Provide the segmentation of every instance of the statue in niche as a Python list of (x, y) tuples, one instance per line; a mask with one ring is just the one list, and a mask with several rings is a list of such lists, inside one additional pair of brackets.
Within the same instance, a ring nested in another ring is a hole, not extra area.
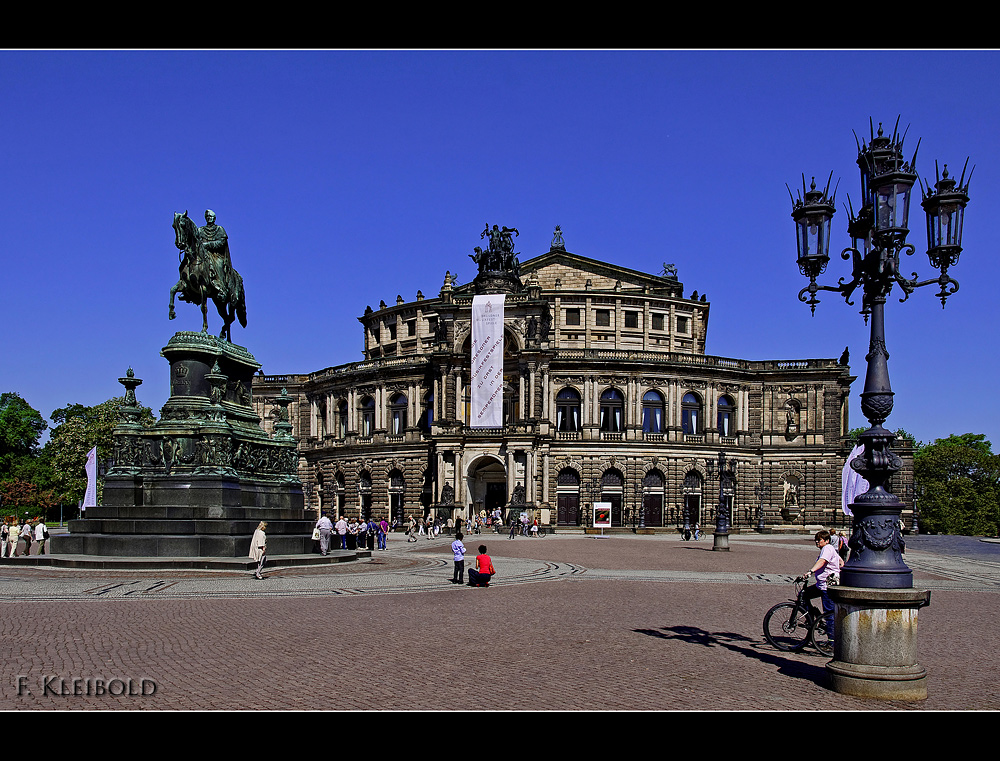
[(795, 437), (799, 431), (799, 408), (797, 404), (794, 400), (789, 399), (785, 405), (786, 424), (785, 431), (786, 435)]

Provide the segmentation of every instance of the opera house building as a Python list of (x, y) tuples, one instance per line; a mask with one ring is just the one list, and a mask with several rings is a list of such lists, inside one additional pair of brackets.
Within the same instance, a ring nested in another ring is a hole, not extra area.
[[(841, 471), (848, 453), (848, 401), (853, 379), (846, 357), (752, 360), (705, 354), (710, 303), (694, 291), (687, 297), (672, 265), (653, 275), (567, 251), (558, 227), (548, 252), (522, 262), (513, 251), (514, 228), (482, 232), (490, 247), (473, 249), (479, 273), (473, 281), (458, 286), (447, 273), (437, 294), (366, 307), (362, 316), (363, 359), (303, 374), (257, 375), (251, 395), (268, 431), (275, 425), (277, 407), (270, 402), (284, 391), (294, 400), (287, 406), (299, 448), (299, 469), (308, 507), (339, 515), (408, 520), (411, 516), (462, 517), (500, 509), (506, 516), (525, 513), (548, 531), (592, 527), (594, 502), (611, 504), (611, 525), (670, 532), (687, 523), (711, 531), (719, 504), (729, 511), (732, 531), (839, 525)], [(491, 313), (501, 326), (491, 378), (478, 377), (473, 300), (491, 294)], [(492, 415), (484, 419), (476, 391), (493, 381)]]

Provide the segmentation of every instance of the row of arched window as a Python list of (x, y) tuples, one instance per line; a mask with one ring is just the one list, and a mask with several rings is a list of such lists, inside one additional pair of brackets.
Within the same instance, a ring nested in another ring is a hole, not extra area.
[[(403, 435), (408, 425), (409, 405), (407, 396), (402, 393), (397, 393), (389, 398), (387, 413), (387, 425), (389, 435), (399, 436)], [(365, 439), (373, 436), (376, 426), (376, 401), (371, 395), (361, 398), (358, 407), (358, 434)], [(349, 409), (347, 400), (340, 400), (335, 411), (333, 435), (339, 439), (347, 436), (349, 425)], [(418, 427), (429, 432), (433, 421), (433, 394), (428, 393), (425, 398), (420, 418), (417, 423)]]
[[(565, 432), (580, 431), (582, 424), (582, 401), (580, 393), (572, 387), (565, 387), (556, 394), (556, 430)], [(625, 426), (624, 412), (625, 398), (621, 391), (612, 387), (604, 391), (599, 398), (598, 421), (600, 430), (607, 432), (622, 432)], [(655, 390), (648, 390), (642, 397), (642, 429), (645, 433), (662, 434), (666, 431), (667, 407), (663, 394)], [(681, 400), (681, 427), (684, 434), (699, 434), (704, 432), (704, 402), (696, 392), (687, 392)], [(389, 398), (387, 426), (389, 435), (403, 435), (407, 427), (409, 406), (407, 396), (402, 393), (397, 393)], [(723, 394), (717, 400), (716, 429), (722, 437), (735, 437), (736, 405), (730, 396)], [(373, 436), (376, 425), (376, 400), (367, 395), (359, 402), (359, 435), (364, 438)], [(336, 410), (334, 435), (342, 439), (348, 434), (348, 402), (341, 399)], [(428, 393), (424, 399), (420, 418), (416, 424), (421, 430), (430, 431), (433, 420), (433, 394)]]
[[(565, 387), (556, 394), (556, 428), (560, 431), (578, 431), (581, 425), (581, 395), (575, 388)], [(625, 400), (623, 394), (617, 388), (609, 388), (602, 393), (599, 399), (599, 429), (608, 432), (618, 432), (624, 429), (624, 410)], [(642, 430), (647, 433), (659, 434), (666, 431), (666, 401), (660, 391), (650, 390), (642, 396)], [(681, 404), (681, 427), (684, 434), (701, 434), (704, 430), (704, 403), (700, 396), (692, 391), (683, 396)], [(736, 406), (731, 396), (723, 395), (718, 398), (716, 423), (719, 434), (725, 437), (735, 436)]]

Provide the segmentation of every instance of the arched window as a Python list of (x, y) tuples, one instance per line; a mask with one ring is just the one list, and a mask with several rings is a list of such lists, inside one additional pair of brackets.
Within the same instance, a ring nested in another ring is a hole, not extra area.
[(316, 405), (317, 427), (317, 435), (321, 438), (327, 435), (327, 403), (325, 398), (317, 401)]
[(344, 475), (338, 471), (335, 477), (336, 503), (336, 514), (338, 518), (344, 515), (344, 511), (346, 506), (346, 483)]
[(642, 423), (644, 432), (649, 433), (658, 434), (664, 432), (665, 409), (664, 398), (658, 391), (650, 390), (643, 395), (643, 418)]
[(361, 426), (360, 429), (360, 435), (364, 438), (370, 438), (373, 436), (375, 427), (375, 400), (371, 397), (366, 397), (361, 400), (359, 408)]
[(717, 425), (720, 436), (727, 437), (733, 437), (735, 434), (735, 404), (731, 397), (727, 395), (719, 396), (717, 408)]
[(388, 497), (389, 495), (389, 515), (388, 520), (390, 524), (394, 518), (402, 518), (403, 512), (403, 504), (405, 492), (405, 479), (403, 473), (397, 469), (393, 469), (389, 474)]
[(604, 472), (601, 478), (601, 501), (611, 503), (612, 526), (623, 526), (623, 518), (624, 478), (621, 472), (615, 469), (609, 469)]
[(600, 395), (600, 430), (608, 432), (619, 432), (623, 430), (624, 426), (623, 420), (624, 398), (617, 389), (609, 388)]
[(580, 509), (580, 478), (578, 472), (571, 468), (564, 468), (557, 475), (557, 523), (561, 525), (580, 525), (582, 515)]
[(701, 421), (702, 403), (700, 398), (695, 393), (686, 393), (682, 400), (682, 430), (684, 434), (689, 435), (697, 434), (701, 432)]
[(404, 434), (407, 424), (407, 409), (408, 401), (406, 396), (401, 393), (397, 393), (390, 398), (389, 408), (390, 430), (390, 435), (400, 436)]
[(342, 400), (338, 403), (337, 414), (337, 436), (344, 439), (347, 435), (348, 425), (348, 404), (346, 400)]
[(364, 470), (359, 473), (359, 499), (360, 517), (366, 520), (371, 517), (372, 499), (372, 480), (370, 472)]
[(514, 425), (520, 416), (519, 397), (519, 383), (516, 377), (512, 381), (504, 383), (503, 390), (503, 421), (504, 425)]
[(558, 392), (556, 396), (556, 427), (558, 431), (580, 431), (580, 395), (575, 389), (567, 387)]
[(433, 425), (434, 413), (434, 399), (433, 392), (429, 392), (424, 398), (422, 414), (418, 423), (418, 427), (424, 432), (429, 434)]

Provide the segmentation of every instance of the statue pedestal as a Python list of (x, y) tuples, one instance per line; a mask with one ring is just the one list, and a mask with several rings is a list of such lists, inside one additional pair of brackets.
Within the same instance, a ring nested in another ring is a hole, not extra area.
[(826, 666), (833, 691), (852, 696), (893, 700), (922, 700), (927, 698), (927, 671), (916, 662), (917, 636), (917, 611), (930, 602), (930, 591), (913, 589), (873, 589), (838, 586), (829, 588), (831, 599), (836, 603), (834, 659)]
[[(52, 554), (109, 555), (119, 557), (242, 557), (248, 554), (251, 536), (260, 521), (268, 521), (268, 555), (310, 553), (313, 519), (305, 514), (302, 487), (297, 474), (298, 453), (284, 420), (273, 437), (264, 432), (251, 403), (251, 377), (261, 367), (246, 349), (205, 333), (180, 332), (173, 336), (161, 353), (170, 363), (171, 395), (162, 408), (160, 420), (146, 429), (124, 408), (124, 420), (115, 430), (114, 464), (105, 478), (102, 505), (87, 509), (85, 518), (69, 522), (70, 534), (51, 537)], [(134, 395), (128, 399), (136, 410)]]

